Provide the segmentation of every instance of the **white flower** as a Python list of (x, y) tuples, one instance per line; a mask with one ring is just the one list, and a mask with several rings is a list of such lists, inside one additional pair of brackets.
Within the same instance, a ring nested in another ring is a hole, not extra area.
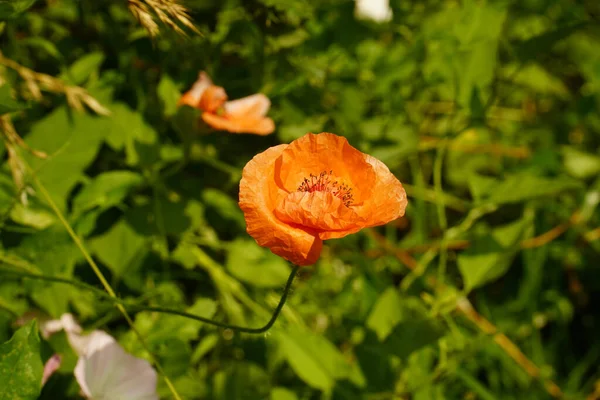
[(128, 354), (113, 338), (101, 331), (95, 331), (91, 335), (85, 355), (80, 357), (75, 368), (75, 376), (85, 396), (90, 399), (97, 400), (158, 400), (159, 398), (156, 393), (157, 375), (153, 368), (147, 361)]
[(79, 357), (74, 373), (83, 393), (88, 399), (97, 400), (158, 400), (159, 398), (156, 392), (157, 374), (150, 364), (145, 360), (133, 356), (125, 351), (111, 335), (97, 329), (88, 335), (81, 335), (82, 330), (70, 314), (64, 314), (60, 320), (48, 321), (42, 325), (42, 335), (45, 337), (64, 329), (66, 333), (70, 344)]
[(355, 5), (355, 14), (357, 18), (364, 19), (369, 19), (373, 20), (377, 22), (386, 22), (391, 20), (393, 14), (392, 10), (389, 6), (389, 0), (356, 0)]

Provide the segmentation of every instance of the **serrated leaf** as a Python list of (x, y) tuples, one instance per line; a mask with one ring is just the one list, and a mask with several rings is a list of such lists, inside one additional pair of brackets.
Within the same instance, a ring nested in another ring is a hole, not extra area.
[(41, 390), (41, 386), (43, 367), (40, 355), (40, 342), (38, 334), (37, 323), (34, 321), (19, 329), (9, 341), (0, 345), (0, 388), (0, 400), (34, 400), (38, 398)]

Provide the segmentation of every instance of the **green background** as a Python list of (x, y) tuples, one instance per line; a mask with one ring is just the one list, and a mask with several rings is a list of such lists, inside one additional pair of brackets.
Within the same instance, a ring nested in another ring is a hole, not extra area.
[[(191, 0), (183, 2), (198, 33), (180, 23), (184, 36), (150, 12), (160, 27), (154, 38), (132, 15), (125, 0), (0, 1), (0, 111), (4, 126), (0, 155), (0, 343), (7, 341), (26, 320), (54, 318), (71, 311), (85, 328), (106, 330), (134, 355), (152, 359), (130, 326), (106, 297), (84, 287), (22, 278), (23, 271), (74, 280), (103, 288), (63, 223), (71, 226), (118, 296), (138, 305), (168, 307), (251, 327), (264, 325), (279, 299), (291, 267), (249, 238), (236, 198), (242, 168), (256, 153), (311, 132), (329, 131), (346, 137), (353, 146), (384, 161), (407, 189), (409, 203), (405, 218), (340, 239), (327, 241), (318, 264), (301, 269), (281, 316), (271, 330), (261, 335), (239, 334), (175, 316), (146, 312), (134, 313), (135, 327), (162, 368), (158, 388), (162, 398), (175, 398), (164, 380), (167, 376), (182, 399), (417, 399), (600, 399), (600, 211), (600, 2), (588, 0), (460, 1), (390, 1), (394, 19), (382, 24), (356, 19), (352, 0)], [(32, 389), (0, 398), (36, 399), (41, 377), (40, 363), (56, 352), (63, 354), (63, 365), (41, 392), (41, 399), (76, 399), (79, 390), (72, 374), (76, 359), (63, 334), (39, 342), (35, 325), (26, 325), (0, 348), (0, 388), (15, 380)], [(211, 131), (198, 120), (199, 112), (175, 106), (180, 94), (191, 86), (202, 69), (234, 99), (262, 91), (271, 99), (276, 132), (265, 137)], [(80, 110), (69, 96), (78, 85), (111, 113), (100, 116), (92, 103)], [(32, 155), (9, 136), (8, 120), (31, 148), (49, 154), (45, 160)], [(32, 367), (16, 375), (2, 373), (17, 361)], [(28, 69), (42, 92), (38, 97), (20, 66)]]

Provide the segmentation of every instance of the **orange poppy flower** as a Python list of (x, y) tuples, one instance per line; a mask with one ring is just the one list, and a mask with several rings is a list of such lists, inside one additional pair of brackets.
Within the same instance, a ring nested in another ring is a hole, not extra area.
[(244, 168), (240, 184), (239, 203), (244, 213), (248, 232), (260, 246), (267, 247), (274, 253), (297, 265), (309, 265), (316, 262), (321, 252), (323, 240), (343, 237), (366, 227), (381, 225), (403, 216), (407, 205), (406, 193), (401, 183), (382, 162), (352, 147), (345, 138), (329, 133), (314, 134), (310, 133), (292, 142), (272, 147), (254, 157)]
[(252, 133), (260, 135), (267, 135), (273, 132), (275, 128), (274, 121), (266, 116), (270, 106), (270, 100), (263, 94), (256, 94), (232, 101), (227, 101), (228, 97), (224, 88), (215, 85), (205, 72), (200, 72), (198, 79), (189, 91), (183, 94), (177, 105), (187, 105), (202, 110), (202, 119), (210, 126), (219, 130), (224, 130), (235, 133)]

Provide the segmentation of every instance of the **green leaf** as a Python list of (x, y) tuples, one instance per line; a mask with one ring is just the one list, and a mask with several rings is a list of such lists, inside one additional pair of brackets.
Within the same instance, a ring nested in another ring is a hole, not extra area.
[(121, 170), (113, 170), (97, 176), (78, 193), (73, 202), (73, 214), (78, 215), (93, 208), (98, 207), (104, 209), (118, 205), (126, 198), (129, 193), (143, 183), (143, 177), (139, 174), (131, 171)]
[(525, 172), (519, 174), (513, 175), (496, 185), (489, 194), (486, 201), (494, 204), (517, 203), (528, 200), (541, 197), (551, 197), (565, 191), (581, 188), (581, 184), (573, 179), (561, 178), (547, 178), (529, 173)]
[(222, 192), (216, 189), (212, 189), (208, 188), (203, 191), (202, 196), (206, 209), (206, 218), (211, 225), (223, 228), (227, 228), (229, 224), (238, 228), (236, 229), (243, 229), (245, 226), (245, 222), (243, 214), (236, 201)]
[(33, 321), (18, 330), (10, 340), (0, 346), (0, 388), (0, 400), (34, 400), (38, 398), (41, 390), (41, 386), (43, 367), (40, 355), (40, 342), (36, 322)]
[(303, 116), (301, 122), (295, 123), (290, 123), (282, 124), (278, 129), (278, 134), (282, 142), (289, 142), (299, 138), (309, 132), (321, 132), (329, 117), (325, 115), (317, 115), (315, 116)]
[(563, 161), (565, 169), (569, 174), (577, 178), (582, 179), (597, 177), (600, 173), (600, 157), (597, 155), (581, 151), (574, 148), (565, 146), (561, 150), (563, 157)]
[(4, 86), (0, 86), (0, 115), (6, 114), (12, 112), (21, 110), (27, 107), (23, 104), (13, 99), (10, 86), (7, 84), (2, 85)]
[(374, 306), (366, 322), (367, 327), (371, 328), (377, 335), (380, 340), (384, 340), (389, 334), (397, 323), (402, 319), (404, 314), (403, 310), (401, 297), (399, 295), (397, 290), (393, 287), (390, 287), (381, 294)]
[(289, 265), (282, 258), (275, 255), (266, 249), (259, 247), (254, 241), (246, 239), (238, 239), (230, 243), (226, 266), (230, 273), (238, 279), (257, 287), (269, 288), (270, 287), (279, 287), (285, 284), (290, 272)]
[(10, 213), (10, 216), (13, 221), (19, 224), (32, 227), (36, 229), (42, 230), (47, 228), (57, 221), (56, 216), (52, 210), (42, 205), (35, 204), (32, 198), (27, 206), (25, 206), (19, 202), (15, 204)]
[(60, 76), (61, 78), (66, 80), (75, 85), (81, 85), (94, 73), (98, 73), (99, 68), (104, 61), (105, 57), (104, 53), (100, 52), (93, 52), (83, 56), (72, 64), (67, 71)]
[[(80, 252), (62, 226), (54, 225), (45, 230), (27, 236), (14, 251), (15, 254), (31, 263), (42, 272), (49, 275), (70, 278), (76, 263), (81, 257)], [(53, 317), (58, 317), (67, 311), (69, 298), (72, 288), (64, 284), (46, 282), (35, 280), (27, 280), (26, 286), (30, 293), (31, 298), (43, 309)]]
[(36, 49), (40, 50), (40, 49), (44, 51), (57, 60), (61, 61), (64, 58), (54, 43), (49, 40), (42, 37), (30, 37), (22, 40), (21, 44), (30, 46)]
[(101, 236), (93, 239), (90, 244), (98, 259), (108, 266), (115, 275), (122, 276), (129, 268), (133, 268), (133, 264), (141, 261), (142, 257), (148, 249), (148, 239), (137, 232), (129, 225), (125, 219), (121, 219), (107, 232)]
[(336, 379), (341, 379), (350, 375), (351, 371), (350, 366), (336, 347), (324, 337), (308, 331), (303, 331), (295, 329), (291, 329), (277, 334), (278, 342), (281, 347), (283, 353), (291, 367), (300, 378), (310, 386), (316, 388), (326, 391), (332, 389), (335, 384)]
[(162, 76), (157, 88), (159, 97), (163, 104), (165, 116), (170, 116), (174, 115), (177, 111), (177, 103), (181, 95), (181, 92), (173, 81), (167, 74)]
[(211, 398), (219, 400), (234, 400), (257, 399), (263, 399), (270, 392), (270, 379), (268, 374), (262, 368), (255, 364), (246, 362), (236, 362), (216, 374), (214, 378), (214, 386), (215, 396)]
[(294, 392), (283, 387), (276, 387), (271, 390), (270, 399), (271, 400), (298, 400), (298, 398)]
[(25, 139), (30, 147), (46, 152), (50, 157), (46, 160), (42, 160), (24, 153), (33, 169), (43, 166), (37, 173), (38, 177), (60, 208), (63, 208), (68, 194), (82, 178), (85, 170), (95, 158), (102, 142), (110, 126), (110, 119), (72, 112), (64, 107), (60, 107), (50, 114), (33, 125), (30, 132)]
[(526, 224), (525, 220), (520, 220), (513, 223), (494, 229), (490, 234), (474, 239), (469, 248), (458, 256), (458, 267), (465, 283), (465, 291), (468, 292), (500, 277), (507, 271), (518, 249), (518, 244)]
[(160, 159), (160, 148), (158, 144), (158, 136), (155, 130), (145, 122), (141, 114), (135, 112), (126, 105), (121, 103), (116, 103), (111, 108), (111, 127), (108, 132), (106, 140), (108, 144), (116, 150), (120, 150), (125, 148), (126, 156), (127, 165), (149, 165)]
[(470, 107), (472, 112), (477, 115), (482, 113), (481, 102), (483, 90), (488, 88), (492, 80), (497, 59), (498, 46), (503, 24), (507, 14), (506, 5), (489, 3), (481, 5), (468, 2), (462, 10), (461, 20), (454, 28), (454, 32), (460, 43), (458, 54), (454, 55), (457, 71), (456, 71), (459, 81), (458, 101), (465, 108)]
[(553, 47), (560, 41), (565, 39), (569, 36), (586, 26), (588, 22), (580, 22), (576, 23), (571, 23), (567, 25), (559, 26), (554, 29), (520, 42), (513, 44), (517, 57), (522, 61), (530, 61), (537, 60), (540, 54), (548, 54)]
[(392, 389), (394, 380), (394, 372), (391, 366), (388, 348), (381, 342), (373, 331), (367, 330), (364, 338), (360, 344), (355, 348), (355, 353), (362, 372), (365, 377), (369, 391), (383, 392)]
[(28, 9), (37, 1), (35, 0), (0, 0), (0, 20), (14, 19), (15, 18)]
[(384, 344), (389, 353), (405, 359), (414, 352), (434, 343), (444, 334), (444, 329), (438, 321), (428, 318), (420, 317), (416, 317), (401, 322), (397, 325), (385, 341)]

